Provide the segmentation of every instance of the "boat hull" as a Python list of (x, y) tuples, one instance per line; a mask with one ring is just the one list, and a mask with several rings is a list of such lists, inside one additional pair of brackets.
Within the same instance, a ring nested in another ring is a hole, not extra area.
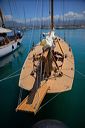
[(20, 40), (19, 38), (16, 42), (15, 40), (12, 41), (8, 44), (0, 47), (0, 58), (5, 56), (14, 51), (18, 48), (19, 48), (22, 40), (22, 37)]

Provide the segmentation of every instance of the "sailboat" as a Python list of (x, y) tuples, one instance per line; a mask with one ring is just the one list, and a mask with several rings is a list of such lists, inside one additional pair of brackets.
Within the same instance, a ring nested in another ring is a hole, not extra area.
[(16, 111), (24, 111), (31, 112), (35, 114), (36, 114), (39, 109), (42, 102), (44, 98), (47, 93), (60, 93), (71, 90), (74, 77), (74, 58), (71, 47), (61, 38), (55, 35), (54, 25), (53, 14), (53, 8), (54, 2), (55, 1), (51, 0), (51, 25), (50, 32), (47, 33), (43, 33), (44, 39), (43, 39), (34, 47), (32, 49), (28, 55), (22, 68), (19, 81), (19, 87), (25, 90), (27, 90), (29, 91), (29, 95), (27, 95), (27, 97), (19, 103), (16, 109)]
[(12, 30), (6, 28), (5, 26), (3, 17), (1, 9), (0, 10), (0, 15), (2, 23), (2, 26), (0, 28), (0, 58), (7, 55), (8, 54), (14, 51), (18, 48), (19, 48), (22, 40), (22, 36), (23, 37), (20, 31), (16, 32), (18, 33), (13, 32), (15, 33), (10, 35), (12, 36), (8, 36), (8, 33), (12, 33)]

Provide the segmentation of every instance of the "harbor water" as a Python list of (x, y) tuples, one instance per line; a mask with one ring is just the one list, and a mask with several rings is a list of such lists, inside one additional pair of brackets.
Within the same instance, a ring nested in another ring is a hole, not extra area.
[[(24, 62), (26, 58), (33, 43), (36, 44), (40, 42), (41, 36), (40, 37), (41, 30), (34, 30), (35, 31), (29, 30), (25, 31), (21, 47), (18, 49), (13, 53), (1, 59), (0, 60), (0, 128), (30, 128), (38, 121), (45, 119), (54, 119), (62, 121), (65, 124), (70, 128), (85, 128), (85, 29), (57, 29), (56, 32), (57, 35), (65, 39), (67, 43), (69, 43), (72, 48), (75, 60), (75, 75), (72, 90), (67, 92), (64, 92), (59, 95), (53, 100), (49, 103), (47, 104), (35, 115), (25, 112), (16, 112), (15, 110), (18, 104), (18, 101), (20, 89), (18, 86), (19, 79), (19, 75)], [(42, 105), (55, 95), (56, 94), (47, 94), (45, 98), (42, 104)], [(27, 91), (23, 91), (23, 92), (25, 96), (28, 92)], [(48, 32), (48, 30), (42, 30), (44, 32)], [(9, 76), (11, 73), (13, 77)], [(16, 72), (15, 73), (15, 74), (12, 73)]]

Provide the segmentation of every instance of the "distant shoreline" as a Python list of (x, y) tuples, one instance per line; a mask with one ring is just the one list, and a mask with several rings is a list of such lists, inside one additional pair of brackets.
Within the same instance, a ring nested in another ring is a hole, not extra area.
[[(25, 30), (38, 29), (50, 29), (50, 27), (42, 27), (34, 26), (36, 27), (30, 26), (31, 27), (26, 26), (28, 27), (22, 26), (20, 27), (14, 27), (16, 28), (12, 27), (8, 27), (8, 28), (13, 29)], [(56, 29), (85, 29), (85, 26), (81, 25), (83, 26), (60, 26), (54, 28)]]

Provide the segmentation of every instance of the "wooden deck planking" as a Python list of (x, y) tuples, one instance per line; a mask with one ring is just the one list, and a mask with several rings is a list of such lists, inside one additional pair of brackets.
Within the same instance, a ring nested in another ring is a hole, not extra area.
[[(69, 51), (69, 47), (68, 44), (67, 44), (61, 39), (59, 42), (62, 48), (65, 55), (67, 55), (67, 58), (64, 59), (64, 61), (61, 71), (63, 72), (63, 76), (61, 77), (56, 77), (56, 79), (52, 78), (54, 79), (50, 79), (45, 83), (48, 85), (50, 85), (50, 90), (48, 90), (48, 93), (54, 93), (70, 90), (72, 87), (72, 85), (74, 77), (74, 58), (72, 52), (73, 51)], [(33, 68), (33, 63), (32, 58), (34, 53), (38, 54), (42, 52), (42, 46), (39, 45), (35, 47), (34, 50), (29, 53), (27, 58), (25, 62), (23, 67), (24, 67), (21, 72), (19, 83), (19, 86), (27, 90), (31, 90), (33, 87), (35, 80), (35, 78), (29, 74), (32, 72)], [(56, 48), (53, 50), (60, 52), (61, 54), (61, 51), (57, 42), (56, 43)], [(67, 70), (68, 69), (70, 70)]]
[[(66, 44), (62, 39), (58, 42), (60, 43), (62, 50), (63, 48), (64, 55), (68, 56), (65, 59), (64, 57), (64, 62), (62, 67), (61, 70), (62, 74), (63, 72), (63, 76), (61, 77), (54, 77), (53, 74), (50, 76), (48, 80), (43, 80), (38, 88), (35, 85), (34, 87), (35, 79), (32, 75), (30, 75), (33, 69), (33, 54), (37, 54), (42, 53), (42, 46), (38, 45), (29, 53), (27, 58), (22, 69), (20, 77), (19, 84), (20, 87), (25, 89), (27, 90), (31, 90), (31, 95), (27, 96), (18, 106), (16, 109), (16, 111), (20, 110), (21, 111), (25, 111), (34, 112), (36, 115), (36, 113), (38, 110), (41, 104), (43, 99), (47, 92), (48, 93), (55, 93), (71, 90), (74, 77), (74, 58), (72, 53), (72, 49), (70, 52), (68, 44)], [(56, 46), (54, 50), (59, 52), (62, 53), (57, 42), (56, 41)], [(52, 65), (54, 66), (55, 64), (53, 63)], [(47, 55), (48, 54), (44, 53), (45, 54)], [(33, 93), (34, 95), (34, 96), (32, 95)]]
[[(31, 90), (33, 87), (35, 80), (35, 78), (31, 75), (30, 75), (33, 69), (33, 61), (32, 57), (33, 59), (33, 54), (36, 54), (34, 53), (38, 54), (42, 52), (41, 46), (37, 45), (36, 48), (32, 49), (34, 50), (29, 53), (25, 62), (22, 69), (19, 82), (19, 86), (27, 90)], [(24, 87), (24, 85), (25, 85), (25, 86)]]
[(29, 99), (29, 96), (28, 96), (17, 106), (16, 111), (20, 111), (18, 110), (22, 111), (26, 111), (33, 112), (36, 114), (36, 113), (38, 110), (46, 94), (48, 89), (49, 89), (49, 86), (44, 85), (39, 88), (38, 89), (35, 94), (32, 104), (30, 104), (28, 103)]

